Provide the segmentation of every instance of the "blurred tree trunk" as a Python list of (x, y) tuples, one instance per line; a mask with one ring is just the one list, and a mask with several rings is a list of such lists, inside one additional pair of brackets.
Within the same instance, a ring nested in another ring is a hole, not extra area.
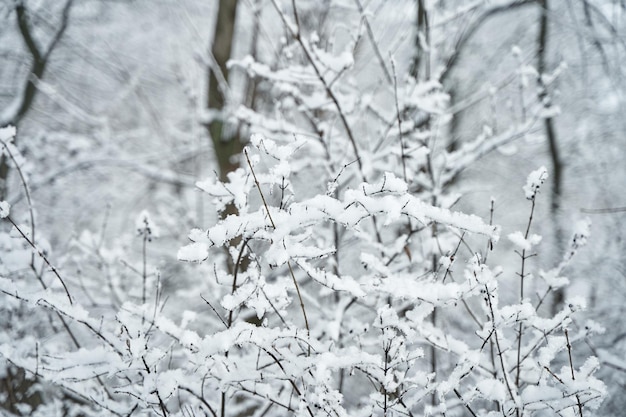
[[(551, 201), (551, 211), (554, 216), (560, 208), (560, 204), (563, 166), (558, 147), (557, 139), (552, 117), (546, 117), (544, 120), (544, 129), (548, 141), (553, 174), (552, 177), (552, 183), (553, 189)], [(548, 18), (549, 8), (548, 0), (539, 0), (541, 17), (540, 18), (540, 28), (537, 42), (538, 54), (538, 63), (537, 68), (539, 79), (539, 98), (547, 108), (551, 105), (546, 86), (542, 78), (547, 69), (546, 58), (547, 52), (549, 24)]]
[[(416, 5), (415, 50), (409, 71), (410, 75), (417, 81), (428, 81), (430, 78), (430, 55), (429, 51), (430, 35), (429, 18), (428, 13), (425, 7), (425, 0), (416, 0)], [(437, 351), (434, 346), (430, 346), (429, 352), (430, 360), (430, 371), (436, 376), (439, 370)], [(431, 119), (430, 114), (426, 113), (420, 115), (420, 121), (416, 123), (416, 129), (430, 129), (430, 123)], [(436, 329), (438, 325), (438, 309), (434, 308), (430, 317), (431, 323)], [(434, 185), (435, 184), (433, 168), (429, 161), (424, 170), (430, 177)], [(431, 260), (432, 265), (431, 268), (433, 272), (436, 271), (438, 258), (434, 253)], [(438, 402), (438, 396), (434, 392), (431, 396), (431, 402), (432, 406), (436, 406)], [(437, 239), (437, 227), (433, 225), (431, 229), (431, 238)], [(432, 197), (431, 205), (437, 206), (437, 202), (436, 197)], [(430, 148), (432, 141), (425, 144)]]
[[(560, 221), (559, 215), (561, 208), (562, 180), (563, 164), (560, 154), (555, 126), (552, 117), (546, 117), (544, 120), (544, 130), (548, 143), (552, 170), (551, 168), (552, 187), (550, 213), (553, 230), (554, 247), (557, 257), (562, 255), (563, 247), (563, 232)], [(547, 69), (546, 59), (549, 35), (549, 22), (548, 18), (549, 10), (549, 0), (538, 0), (540, 11), (540, 23), (537, 41), (537, 66), (539, 90), (539, 99), (543, 102), (546, 107), (550, 107), (551, 103), (547, 88), (542, 78)], [(564, 300), (564, 295), (563, 290), (559, 289), (554, 294), (552, 309), (555, 314)]]
[(243, 148), (241, 139), (236, 128), (226, 123), (223, 112), (227, 101), (229, 72), (226, 64), (231, 55), (233, 42), (238, 0), (220, 0), (211, 50), (212, 58), (212, 64), (209, 69), (207, 105), (211, 115), (211, 119), (207, 126), (212, 141), (219, 170), (220, 180), (226, 181), (227, 174), (239, 167), (239, 162), (235, 157), (240, 154)]
[[(219, 171), (220, 181), (227, 182), (227, 174), (239, 168), (240, 164), (239, 156), (243, 149), (243, 143), (237, 126), (228, 125), (224, 117), (224, 111), (228, 100), (229, 88), (228, 84), (229, 72), (226, 64), (231, 56), (235, 30), (237, 4), (239, 0), (220, 0), (213, 41), (211, 49), (212, 61), (209, 71), (207, 106), (211, 115), (211, 119), (207, 127), (214, 147), (214, 151)], [(244, 255), (237, 266), (229, 257), (227, 266), (230, 272), (234, 273), (236, 269), (243, 272), (247, 269), (249, 262), (248, 257)], [(231, 202), (222, 213), (222, 217), (238, 213), (237, 208)], [(255, 314), (245, 315), (244, 320), (260, 326), (261, 321)], [(238, 247), (241, 243), (241, 237), (238, 237), (229, 242), (230, 246)], [(252, 85), (252, 90), (248, 91), (249, 99), (253, 101), (256, 94)], [(222, 394), (222, 416), (226, 402), (225, 394)], [(245, 411), (240, 415), (246, 415)]]
[(429, 42), (429, 25), (427, 12), (425, 8), (425, 0), (416, 0), (417, 14), (416, 25), (415, 54), (409, 71), (410, 71), (411, 76), (417, 80), (419, 76), (422, 80), (426, 80), (430, 77), (429, 70), (430, 63), (428, 51), (424, 48)]
[[(11, 105), (15, 109), (13, 114), (8, 114), (5, 119), (0, 120), (0, 126), (9, 125), (17, 125), (26, 115), (31, 108), (38, 91), (35, 83), (43, 77), (51, 55), (68, 27), (70, 10), (74, 0), (68, 0), (63, 6), (60, 23), (47, 46), (42, 46), (35, 38), (28, 11), (22, 2), (16, 2), (15, 9), (17, 23), (20, 35), (30, 55), (31, 60), (28, 75), (22, 88), (16, 94), (14, 101)], [(8, 192), (7, 180), (10, 169), (10, 162), (4, 153), (0, 159), (0, 200), (5, 200)]]

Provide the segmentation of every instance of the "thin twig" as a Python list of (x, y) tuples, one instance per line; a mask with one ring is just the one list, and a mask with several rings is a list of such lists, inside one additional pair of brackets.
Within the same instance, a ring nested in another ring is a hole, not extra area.
[[(6, 152), (13, 163), (20, 179), (27, 201), (30, 219), (32, 241), (36, 243), (35, 234), (35, 223), (34, 216), (33, 203), (31, 197), (30, 188), (24, 174), (22, 169), (15, 156), (6, 142), (2, 140), (0, 140)], [(31, 257), (31, 266), (34, 266), (34, 252)]]
[[(523, 334), (523, 323), (520, 321), (518, 329), (517, 360), (516, 371), (516, 385), (519, 389), (519, 384), (521, 368), (521, 350)], [(521, 259), (520, 287), (520, 304), (522, 304), (524, 299), (524, 279), (526, 275), (525, 270), (525, 261), (530, 257), (526, 255), (526, 249), (523, 249), (520, 255)], [(524, 239), (528, 239), (528, 237), (533, 218), (536, 202), (534, 195), (531, 200), (531, 209), (524, 237)]]
[[(245, 239), (242, 243), (240, 251), (239, 251), (237, 259), (235, 263), (233, 275), (233, 281), (231, 289), (231, 295), (234, 295), (236, 290), (237, 290), (237, 286), (238, 274), (243, 257), (244, 250), (246, 247), (249, 239)], [(231, 327), (233, 323), (233, 311), (235, 310), (230, 310), (228, 318), (227, 328)]]
[(32, 248), (44, 261), (50, 268), (54, 274), (61, 283), (63, 287), (70, 304), (74, 305), (68, 289), (68, 288), (55, 267), (51, 264), (49, 260), (31, 240), (20, 228), (13, 220), (10, 216), (5, 217), (14, 227), (27, 242)]
[[(369, 39), (373, 49), (382, 69), (386, 79), (389, 84), (391, 84), (392, 80), (388, 70), (385, 64), (384, 60), (377, 43), (374, 37), (373, 31), (370, 24), (360, 0), (355, 0), (357, 7), (365, 26), (367, 33)], [(394, 65), (392, 61), (392, 66)]]
[(460, 400), (462, 401), (466, 408), (470, 413), (473, 417), (477, 417), (476, 413), (475, 413), (466, 401), (464, 401), (459, 391), (455, 388), (453, 391), (459, 399)]
[[(567, 329), (565, 329), (564, 332), (565, 333), (568, 352), (569, 361), (571, 373), (572, 380), (574, 381), (575, 379), (575, 375), (572, 357), (572, 347), (569, 338), (569, 334)], [(583, 413), (582, 409), (583, 407), (578, 394), (576, 394), (578, 409), (580, 416), (581, 417), (583, 417)]]
[(613, 207), (611, 208), (604, 208), (596, 209), (582, 208), (579, 210), (583, 213), (592, 214), (606, 214), (613, 213), (626, 212), (626, 207)]
[[(277, 228), (272, 217), (270, 210), (260, 186), (260, 184), (254, 170), (248, 154), (247, 149), (244, 149), (244, 154), (246, 158), (247, 162), (252, 174), (257, 188), (259, 192), (266, 211), (267, 215), (274, 230)], [(295, 287), (300, 304), (304, 320), (307, 333), (310, 337), (310, 329), (305, 307), (304, 305), (299, 286), (292, 267), (290, 261), (287, 261), (287, 266)], [(308, 346), (308, 355), (312, 354), (311, 353), (311, 348), (309, 343)]]
[(402, 130), (402, 123), (398, 99), (397, 79), (395, 63), (394, 59), (391, 59), (391, 63), (393, 74), (394, 97), (395, 99), (396, 115), (398, 124), (400, 145), (401, 153), (401, 160), (403, 172), (403, 178), (405, 183), (407, 183), (407, 173), (406, 162), (405, 149)]
[(200, 401), (201, 401), (204, 406), (210, 411), (213, 416), (213, 417), (217, 417), (217, 414), (210, 405), (204, 398), (203, 396), (199, 395), (194, 392), (189, 388), (184, 386), (179, 386), (179, 389), (187, 392), (194, 396)]
[(512, 400), (517, 403), (510, 384), (508, 379), (506, 366), (505, 366), (503, 357), (504, 353), (501, 348), (498, 333), (496, 328), (495, 319), (495, 315), (493, 305), (491, 299), (491, 295), (489, 289), (487, 285), (485, 285), (485, 292), (491, 317), (492, 324), (493, 328), (493, 334), (496, 341), (497, 350), (497, 354), (500, 359), (500, 364), (502, 369), (503, 377), (508, 392)]
[[(487, 258), (490, 251), (491, 250), (493, 250), (493, 243), (491, 239), (490, 237), (487, 243), (487, 247), (483, 258), (483, 262), (486, 263), (487, 262)], [(495, 201), (492, 197), (490, 200), (490, 207), (489, 226), (493, 225), (493, 221), (494, 209)]]
[[(147, 282), (147, 242), (149, 238), (148, 235), (147, 225), (147, 221), (148, 220), (144, 219), (145, 225), (144, 230), (142, 250), (142, 306), (146, 304)], [(142, 326), (145, 320), (145, 311), (142, 314)]]
[(205, 302), (211, 308), (215, 314), (219, 319), (225, 327), (227, 330), (228, 328), (228, 326), (226, 322), (221, 316), (210, 302), (201, 295), (200, 296)]
[[(258, 347), (263, 350), (267, 355), (271, 357), (286, 376), (295, 393), (300, 397), (302, 397), (302, 393), (293, 379), (289, 375), (280, 361), (274, 354), (264, 347), (260, 346)], [(314, 415), (308, 404), (306, 406), (308, 413), (313, 417)]]

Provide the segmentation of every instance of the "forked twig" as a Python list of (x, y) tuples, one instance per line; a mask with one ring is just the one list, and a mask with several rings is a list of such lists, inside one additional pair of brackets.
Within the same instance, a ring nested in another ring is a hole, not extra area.
[[(575, 374), (573, 364), (571, 348), (572, 348), (569, 338), (569, 334), (567, 329), (564, 330), (564, 331), (566, 338), (566, 340), (570, 367), (572, 380), (574, 381), (575, 379)], [(583, 407), (578, 394), (576, 394), (578, 409), (580, 416), (581, 417), (583, 417), (583, 413), (582, 409)]]

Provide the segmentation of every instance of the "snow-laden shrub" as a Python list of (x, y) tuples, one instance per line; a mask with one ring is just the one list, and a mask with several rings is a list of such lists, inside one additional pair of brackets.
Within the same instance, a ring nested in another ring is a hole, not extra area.
[[(534, 260), (542, 241), (531, 224), (547, 172), (543, 167), (519, 183), (519, 211), (526, 220), (521, 231), (502, 230), (493, 223), (494, 202), (489, 220), (453, 209), (460, 197), (453, 189), (459, 175), (489, 152), (528, 134), (547, 112), (528, 84), (529, 66), (524, 65), (520, 96), (523, 117), (508, 115), (505, 129), (486, 126), (476, 139), (459, 145), (445, 136), (453, 114), (437, 71), (424, 71), (416, 77), (404, 76), (404, 66), (384, 57), (370, 32), (368, 41), (380, 50), (365, 65), (368, 75), (380, 71), (387, 75), (365, 85), (355, 58), (369, 14), (354, 8), (343, 14), (336, 39), (324, 40), (302, 27), (295, 9), (289, 15), (273, 0), (276, 23), (282, 23), (279, 59), (271, 65), (250, 58), (230, 61), (231, 70), (243, 70), (265, 94), (254, 107), (236, 106), (231, 99), (223, 115), (209, 114), (253, 133), (236, 169), (221, 183), (217, 175), (196, 184), (224, 218), (188, 232), (189, 243), (179, 248), (178, 259), (194, 265), (190, 277), (173, 275), (167, 280), (188, 283), (166, 294), (149, 252), (160, 225), (145, 211), (135, 221), (141, 255), (123, 264), (132, 274), (123, 274), (116, 259), (126, 244), (104, 244), (94, 233), (84, 232), (76, 241), (77, 254), (55, 255), (38, 230), (21, 157), (11, 142), (13, 129), (1, 129), (3, 152), (13, 161), (28, 199), (28, 208), (0, 203), (4, 228), (0, 237), (0, 312), (4, 323), (0, 345), (2, 380), (11, 382), (17, 369), (26, 377), (38, 401), (17, 401), (6, 394), (0, 400), (12, 414), (51, 415), (269, 416), (472, 415), (478, 416), (587, 415), (598, 406), (605, 394), (604, 385), (593, 376), (599, 362), (594, 357), (577, 364), (572, 355), (581, 339), (600, 329), (597, 324), (577, 325), (575, 316), (584, 306), (584, 300), (569, 300), (555, 315), (540, 314), (550, 292), (568, 285), (563, 271), (588, 234), (588, 223), (578, 225), (567, 253), (543, 272)], [(442, 60), (453, 37), (447, 30), (457, 20), (448, 18), (430, 32), (430, 52), (440, 48)], [(520, 260), (512, 264), (493, 248), (511, 243)], [(81, 274), (58, 266), (58, 259), (81, 265)], [(431, 68), (438, 70), (434, 51)]]
[[(580, 365), (570, 358), (576, 342), (594, 329), (574, 327), (573, 316), (585, 306), (583, 300), (572, 300), (553, 317), (542, 317), (536, 311), (546, 295), (529, 296), (530, 264), (540, 239), (530, 232), (532, 215), (545, 171), (531, 173), (524, 189), (530, 202), (527, 231), (507, 234), (521, 257), (520, 267), (509, 271), (485, 260), (501, 234), (499, 228), (480, 218), (423, 202), (411, 192), (407, 183), (389, 171), (373, 181), (338, 189), (337, 184), (326, 184), (326, 192), (303, 197), (317, 181), (295, 184), (293, 177), (307, 170), (302, 165), (310, 156), (305, 142), (278, 143), (256, 134), (244, 154), (245, 165), (231, 175), (227, 184), (212, 179), (197, 183), (221, 208), (233, 203), (238, 211), (206, 229), (193, 229), (188, 236), (192, 242), (178, 251), (180, 260), (210, 264), (211, 275), (197, 276), (209, 307), (200, 312), (187, 311), (175, 322), (163, 314), (157, 287), (146, 288), (114, 310), (102, 312), (72, 293), (81, 291), (49, 261), (50, 251), (40, 249), (10, 212), (6, 217), (14, 232), (2, 235), (2, 313), (5, 324), (0, 352), (3, 361), (25, 372), (36, 386), (45, 386), (43, 404), (33, 410), (16, 410), (16, 414), (50, 415), (61, 406), (72, 415), (277, 415), (521, 415), (579, 415), (598, 406), (605, 393), (604, 385), (592, 376), (599, 363), (593, 356)], [(545, 284), (532, 286), (545, 292), (568, 283), (560, 274), (589, 231), (583, 224), (575, 232), (571, 247), (558, 267), (540, 275)], [(147, 244), (157, 228), (144, 211), (137, 220), (138, 236)], [(515, 302), (504, 302), (502, 290), (512, 291), (511, 280), (519, 280), (520, 291)], [(39, 282), (17, 266), (31, 263), (41, 273)], [(193, 325), (199, 313), (205, 316), (200, 327)], [(486, 253), (469, 247), (480, 242)], [(227, 247), (229, 262), (222, 261)]]

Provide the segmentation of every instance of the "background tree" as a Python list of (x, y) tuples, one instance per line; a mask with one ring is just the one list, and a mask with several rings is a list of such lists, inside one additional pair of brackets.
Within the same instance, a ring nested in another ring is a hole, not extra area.
[(229, 74), (227, 63), (231, 56), (234, 39), (238, 0), (220, 0), (216, 20), (214, 33), (211, 44), (212, 64), (209, 68), (208, 93), (208, 108), (211, 113), (211, 119), (208, 123), (208, 128), (219, 169), (220, 178), (225, 181), (228, 173), (234, 171), (239, 165), (238, 158), (243, 148), (238, 127), (229, 125), (225, 117), (225, 108), (230, 97)]
[[(29, 54), (27, 68), (23, 81), (17, 87), (12, 102), (0, 114), (0, 126), (18, 125), (31, 108), (38, 91), (37, 84), (44, 76), (50, 57), (61, 39), (68, 25), (73, 0), (67, 0), (61, 8), (59, 21), (52, 27), (52, 34), (44, 41), (39, 40), (35, 35), (35, 22), (42, 19), (35, 10), (29, 10), (23, 1), (15, 2), (14, 11), (16, 23), (21, 38)], [(4, 153), (0, 159), (0, 199), (4, 199), (7, 194), (7, 181), (10, 165)]]

